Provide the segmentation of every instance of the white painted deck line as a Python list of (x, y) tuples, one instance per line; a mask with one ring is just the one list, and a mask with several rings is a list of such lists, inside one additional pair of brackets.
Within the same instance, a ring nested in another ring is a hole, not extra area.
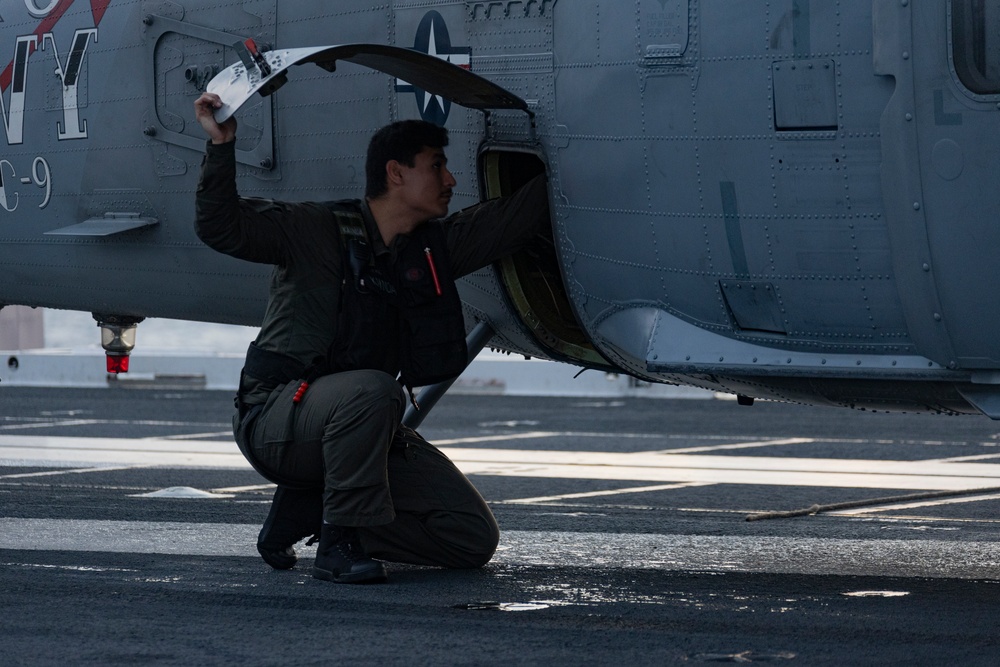
[[(583, 451), (453, 448), (441, 448), (466, 474), (542, 478), (614, 480), (669, 483), (736, 484), (924, 490), (962, 490), (1000, 486), (1000, 465), (990, 463), (802, 458), (754, 456), (721, 456), (652, 452), (618, 453)], [(76, 467), (133, 465), (234, 469), (250, 469), (234, 443), (217, 441), (53, 437), (43, 436), (0, 436), (0, 465)], [(495, 436), (496, 441), (525, 435)]]

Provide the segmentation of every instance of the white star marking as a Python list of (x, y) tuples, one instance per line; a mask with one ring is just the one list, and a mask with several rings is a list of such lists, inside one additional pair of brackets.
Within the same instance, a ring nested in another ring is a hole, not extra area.
[[(429, 55), (447, 60), (437, 53), (434, 24), (432, 21), (429, 39), (428, 54)], [(435, 95), (431, 95), (424, 91), (423, 107), (422, 112), (426, 112), (432, 100), (436, 100), (441, 109), (444, 109), (444, 103), (440, 96)]]
[[(436, 22), (432, 21), (429, 37), (428, 49), (427, 54), (430, 55), (467, 70), (471, 70), (470, 59), (470, 55), (463, 53), (458, 53), (444, 54), (438, 53), (435, 34)], [(437, 95), (433, 95), (423, 90), (422, 113), (427, 111), (432, 101), (436, 100), (440, 108), (444, 110), (444, 102), (441, 96)], [(406, 86), (411, 84), (401, 79), (397, 79), (397, 86)]]

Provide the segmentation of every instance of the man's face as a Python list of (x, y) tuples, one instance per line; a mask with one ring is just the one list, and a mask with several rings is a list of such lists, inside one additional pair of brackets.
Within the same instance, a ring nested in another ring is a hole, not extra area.
[(409, 209), (422, 220), (444, 217), (447, 214), (453, 188), (456, 184), (456, 180), (447, 168), (447, 159), (442, 148), (425, 148), (415, 156), (413, 168), (401, 163), (402, 184), (397, 193)]

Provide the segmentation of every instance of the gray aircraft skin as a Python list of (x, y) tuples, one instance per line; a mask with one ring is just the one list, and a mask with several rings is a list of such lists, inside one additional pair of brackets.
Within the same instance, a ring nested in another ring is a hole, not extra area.
[[(271, 267), (238, 261), (203, 246), (193, 231), (193, 200), (206, 138), (193, 117), (193, 101), (221, 71), (241, 60), (236, 44), (252, 37), (262, 51), (361, 44), (397, 47), (430, 56), (393, 61), (413, 74), (409, 81), (360, 64), (365, 58), (288, 67), (286, 84), (270, 96), (255, 95), (238, 112), (239, 189), (242, 195), (288, 200), (332, 200), (362, 196), (366, 142), (375, 129), (398, 118), (425, 118), (450, 128), (449, 166), (458, 180), (454, 210), (509, 192), (538, 172), (549, 174), (552, 230), (529, 251), (460, 281), (468, 327), (492, 326), (491, 347), (661, 382), (683, 383), (753, 397), (881, 409), (981, 413), (1000, 418), (1000, 272), (995, 269), (1000, 248), (1000, 3), (996, 0), (506, 0), (283, 2), (263, 0), (223, 3), (201, 0), (2, 0), (0, 46), (11, 58), (0, 78), (4, 134), (0, 159), (0, 303), (89, 311), (109, 327), (152, 316), (257, 326), (263, 313)], [(457, 66), (511, 93), (494, 111), (466, 107), (447, 78)]]

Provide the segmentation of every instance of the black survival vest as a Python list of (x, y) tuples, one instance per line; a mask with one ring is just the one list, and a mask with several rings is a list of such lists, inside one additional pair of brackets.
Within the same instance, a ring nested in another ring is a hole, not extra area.
[(386, 254), (375, 256), (361, 214), (345, 206), (343, 201), (328, 205), (338, 221), (342, 249), (344, 277), (334, 339), (326, 359), (330, 372), (365, 369), (381, 370), (399, 378), (405, 387), (425, 386), (457, 377), (468, 364), (464, 322), (461, 303), (452, 273), (443, 227), (437, 220), (425, 223), (398, 242), (395, 262)]
[[(242, 453), (260, 474), (276, 484), (297, 487), (296, 481), (282, 478), (260, 465), (253, 453), (251, 434), (264, 405), (249, 405), (243, 401), (244, 375), (275, 386), (298, 380), (294, 404), (315, 378), (334, 372), (367, 369), (380, 370), (398, 377), (406, 388), (429, 385), (459, 376), (468, 363), (461, 303), (452, 274), (442, 225), (437, 222), (426, 223), (400, 243), (395, 263), (389, 262), (389, 256), (374, 258), (362, 218), (351, 202), (328, 203), (338, 223), (343, 265), (340, 305), (332, 326), (337, 327), (326, 358), (307, 364), (281, 352), (264, 350), (250, 343), (235, 402), (238, 410), (234, 420), (235, 439)], [(291, 434), (291, 411), (288, 438)]]

